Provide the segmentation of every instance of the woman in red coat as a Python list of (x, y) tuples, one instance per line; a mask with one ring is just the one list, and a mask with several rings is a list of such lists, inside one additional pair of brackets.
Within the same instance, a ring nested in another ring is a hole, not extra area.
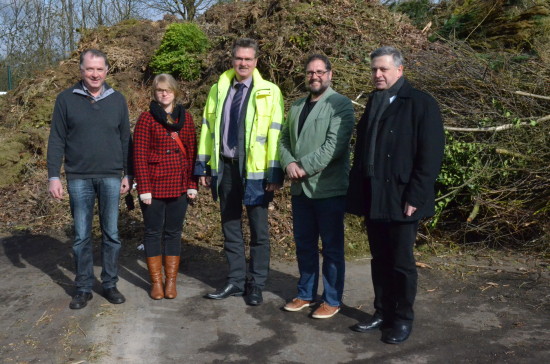
[[(188, 199), (194, 199), (197, 194), (197, 178), (193, 176), (193, 168), (196, 155), (196, 140), (194, 123), (190, 114), (186, 112), (182, 105), (175, 103), (179, 95), (178, 86), (174, 78), (167, 74), (160, 74), (154, 78), (152, 88), (153, 100), (150, 104), (150, 110), (142, 113), (137, 122), (134, 133), (134, 152), (135, 174), (145, 226), (144, 241), (147, 264), (152, 284), (150, 295), (152, 299), (176, 298), (176, 281), (180, 260), (182, 227), (188, 204)], [(166, 280), (164, 285), (162, 275), (163, 255)]]

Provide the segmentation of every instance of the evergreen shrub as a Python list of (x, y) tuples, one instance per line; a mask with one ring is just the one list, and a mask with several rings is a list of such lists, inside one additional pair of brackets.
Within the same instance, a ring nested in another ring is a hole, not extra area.
[(196, 24), (189, 22), (184, 23), (173, 23), (167, 29), (160, 46), (153, 57), (150, 66), (154, 73), (168, 73), (189, 81), (197, 79), (200, 75), (202, 64), (202, 58), (209, 46), (208, 39), (201, 29)]

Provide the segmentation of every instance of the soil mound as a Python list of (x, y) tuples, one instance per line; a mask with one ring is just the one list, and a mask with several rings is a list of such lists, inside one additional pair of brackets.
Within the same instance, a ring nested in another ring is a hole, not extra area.
[[(212, 7), (197, 21), (210, 39), (211, 48), (203, 60), (201, 78), (192, 82), (180, 81), (185, 94), (185, 101), (199, 128), (206, 92), (221, 73), (230, 67), (230, 47), (237, 37), (251, 37), (260, 41), (261, 57), (257, 66), (264, 77), (280, 85), (285, 97), (287, 107), (303, 93), (304, 73), (303, 62), (310, 53), (323, 52), (333, 61), (335, 89), (361, 104), (371, 89), (369, 52), (382, 45), (392, 45), (402, 50), (406, 61), (406, 76), (414, 85), (430, 93), (439, 101), (447, 127), (474, 128), (516, 124), (518, 128), (505, 134), (494, 132), (475, 133), (449, 132), (452, 140), (484, 146), (476, 157), (490, 170), (501, 162), (502, 170), (470, 180), (445, 193), (461, 197), (440, 220), (444, 229), (456, 233), (449, 238), (467, 241), (532, 241), (548, 245), (549, 184), (550, 176), (549, 123), (542, 118), (550, 113), (548, 100), (514, 93), (521, 90), (531, 94), (550, 95), (550, 66), (537, 60), (518, 61), (503, 56), (497, 65), (481, 57), (465, 44), (428, 41), (427, 35), (413, 26), (406, 16), (391, 12), (376, 1), (337, 0), (327, 1), (272, 0), (262, 1), (233, 2)], [(108, 54), (112, 66), (107, 82), (127, 96), (132, 122), (148, 104), (151, 73), (148, 65), (163, 36), (166, 26), (173, 20), (151, 21), (128, 20), (110, 28), (102, 27), (83, 34), (78, 50), (55, 68), (48, 70), (25, 82), (1, 101), (0, 125), (10, 133), (23, 134), (26, 148), (21, 149), (16, 173), (21, 182), (8, 184), (0, 190), (0, 228), (40, 229), (70, 227), (67, 202), (61, 204), (51, 201), (45, 194), (45, 146), (55, 95), (78, 79), (78, 53), (87, 48), (100, 48)], [(217, 205), (212, 202), (208, 191), (202, 190), (197, 207), (190, 210), (186, 231), (190, 239), (216, 245), (220, 242)], [(273, 241), (287, 252), (291, 250), (289, 198), (285, 189), (276, 197), (271, 216)], [(140, 241), (135, 226), (141, 226), (141, 216), (135, 210), (122, 215), (128, 238)], [(359, 228), (360, 222), (349, 219), (350, 240), (359, 245), (364, 244), (365, 239)], [(473, 207), (479, 209), (474, 222), (467, 220)], [(518, 127), (539, 119), (538, 126)], [(466, 161), (455, 161), (459, 170)], [(356, 109), (358, 117), (363, 110), (359, 104)], [(477, 183), (477, 189), (467, 189)]]

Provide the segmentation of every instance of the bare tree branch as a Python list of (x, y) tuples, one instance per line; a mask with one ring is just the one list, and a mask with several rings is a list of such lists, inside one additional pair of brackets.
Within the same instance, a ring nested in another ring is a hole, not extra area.
[(513, 93), (520, 95), (526, 96), (543, 99), (548, 100), (550, 100), (550, 97), (546, 96), (538, 95), (525, 92), (521, 91), (516, 91)]

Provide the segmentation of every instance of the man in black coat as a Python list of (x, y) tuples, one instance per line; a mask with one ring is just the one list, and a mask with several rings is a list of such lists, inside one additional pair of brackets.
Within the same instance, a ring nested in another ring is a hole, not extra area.
[(414, 316), (413, 307), (417, 286), (417, 273), (413, 250), (420, 218), (434, 215), (434, 184), (440, 169), (444, 148), (444, 136), (443, 125), (438, 104), (431, 96), (412, 87), (403, 76), (403, 57), (399, 50), (392, 47), (382, 47), (371, 53), (372, 79), (376, 88), (371, 94), (365, 111), (358, 125), (353, 167), (350, 173), (350, 186), (348, 192), (348, 212), (365, 217), (365, 221), (372, 258), (371, 267), (375, 298), (374, 303), (375, 313), (369, 321), (356, 324), (352, 329), (361, 333), (384, 327), (382, 340), (387, 343), (395, 344), (405, 341), (411, 333)]

